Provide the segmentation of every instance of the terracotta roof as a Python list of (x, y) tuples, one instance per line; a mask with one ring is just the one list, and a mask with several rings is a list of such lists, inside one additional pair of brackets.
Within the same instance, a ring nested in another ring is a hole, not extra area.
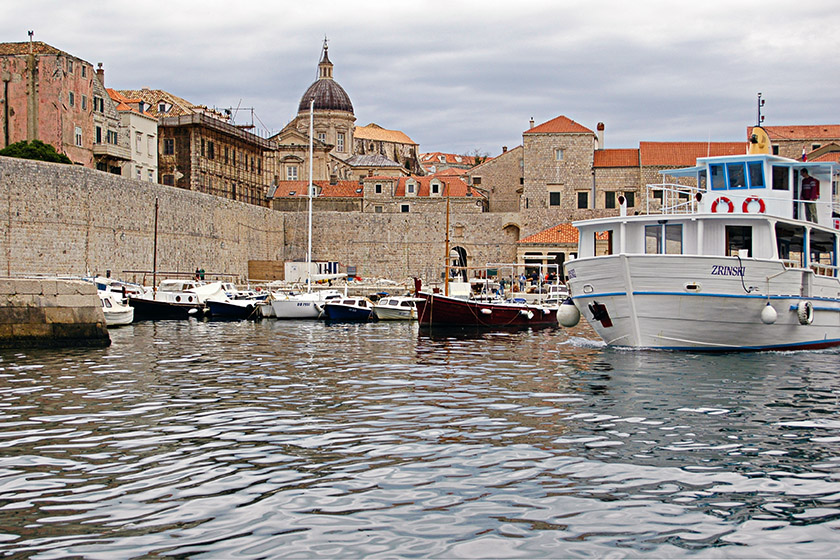
[(840, 152), (830, 152), (817, 157), (808, 157), (807, 161), (812, 162), (829, 162), (840, 163)]
[[(794, 125), (790, 126), (764, 126), (763, 128), (768, 134), (771, 140), (803, 140), (826, 139), (836, 139), (840, 138), (840, 125)], [(753, 127), (748, 127), (747, 132), (750, 135)]]
[[(27, 55), (30, 51), (30, 42), (0, 43), (0, 55)], [(48, 54), (57, 55), (65, 55), (72, 56), (67, 53), (40, 41), (33, 41), (32, 48), (34, 53), (40, 55)]]
[(373, 123), (363, 127), (356, 126), (354, 132), (354, 138), (366, 140), (370, 140), (405, 144), (418, 145), (413, 140), (404, 133), (400, 131), (390, 130), (385, 129)]
[(593, 131), (564, 116), (558, 116), (556, 118), (536, 126), (524, 132), (523, 134), (552, 133), (583, 133), (594, 134)]
[(742, 142), (640, 142), (640, 161), (642, 166), (654, 166), (675, 167), (695, 165), (697, 158), (715, 156), (747, 154), (747, 148), (746, 141)]
[[(149, 105), (148, 114), (157, 117), (179, 116), (200, 113), (222, 120), (228, 120), (219, 112), (208, 108), (204, 106), (196, 105), (184, 99), (174, 95), (164, 90), (145, 88), (138, 90), (115, 90), (128, 99), (135, 100), (141, 100)], [(163, 101), (173, 105), (169, 112), (163, 113), (158, 113), (158, 103)]]
[(427, 177), (436, 177), (440, 178), (447, 177), (455, 177), (462, 176), (468, 174), (471, 170), (460, 168), (455, 167), (451, 167), (431, 174)]
[(630, 167), (638, 167), (640, 160), (639, 149), (603, 149), (594, 151), (593, 166), (597, 168)]
[[(442, 163), (454, 165), (467, 165), (471, 166), (475, 165), (477, 155), (463, 155), (450, 153), (434, 152), (420, 154), (421, 163), (439, 164)], [(493, 158), (488, 157), (485, 159), (489, 160)]]
[(520, 244), (547, 244), (578, 243), (579, 235), (578, 229), (574, 227), (571, 223), (561, 223), (561, 224), (531, 235), (520, 240)]
[(478, 199), (482, 199), (486, 197), (479, 191), (470, 186), (459, 177), (435, 177), (429, 176), (421, 177), (414, 176), (410, 177), (400, 177), (397, 184), (394, 195), (400, 197), (406, 196), (406, 183), (411, 180), (418, 184), (416, 197), (429, 197), (431, 192), (430, 184), (432, 180), (436, 179), (443, 184), (442, 195), (448, 195), (452, 197), (474, 197)]
[[(314, 181), (313, 183), (317, 188), (318, 198), (329, 197), (363, 197), (362, 186), (358, 181), (339, 181), (334, 185), (327, 181)], [(307, 197), (307, 193), (308, 181), (301, 181), (280, 181), (274, 194), (274, 198), (289, 197)]]

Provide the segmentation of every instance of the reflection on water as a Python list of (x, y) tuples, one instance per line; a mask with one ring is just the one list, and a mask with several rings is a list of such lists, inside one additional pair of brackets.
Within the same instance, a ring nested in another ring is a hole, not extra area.
[(112, 331), (113, 345), (106, 349), (30, 350), (1, 354), (0, 388), (0, 552), (33, 558), (118, 558), (163, 555), (198, 557), (542, 557), (575, 556), (828, 557), (837, 554), (840, 448), (835, 352), (712, 355), (619, 351), (604, 348), (586, 328), (470, 333), (420, 330), (414, 323), (328, 324), (313, 322), (202, 322), (191, 320), (141, 323)]

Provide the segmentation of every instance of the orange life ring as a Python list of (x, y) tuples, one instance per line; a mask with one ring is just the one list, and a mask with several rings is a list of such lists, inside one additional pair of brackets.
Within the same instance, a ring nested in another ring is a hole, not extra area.
[(711, 209), (712, 213), (716, 213), (719, 204), (724, 203), (728, 205), (727, 213), (732, 213), (734, 210), (734, 206), (731, 200), (726, 197), (721, 196), (712, 203)]
[(744, 200), (742, 207), (742, 213), (749, 213), (748, 207), (751, 202), (758, 202), (759, 206), (758, 213), (765, 213), (766, 206), (764, 201), (760, 198), (752, 196)]

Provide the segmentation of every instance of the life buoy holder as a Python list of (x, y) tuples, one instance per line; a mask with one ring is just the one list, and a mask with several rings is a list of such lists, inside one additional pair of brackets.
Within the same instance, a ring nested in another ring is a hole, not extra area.
[(734, 210), (734, 205), (731, 200), (727, 197), (721, 196), (715, 200), (712, 204), (711, 209), (712, 213), (716, 213), (719, 205), (724, 204), (728, 205), (727, 213), (732, 213)]
[(765, 203), (763, 199), (753, 196), (752, 196), (745, 199), (742, 206), (742, 213), (749, 213), (749, 206), (751, 202), (758, 202), (759, 206), (758, 213), (765, 213), (766, 208)]

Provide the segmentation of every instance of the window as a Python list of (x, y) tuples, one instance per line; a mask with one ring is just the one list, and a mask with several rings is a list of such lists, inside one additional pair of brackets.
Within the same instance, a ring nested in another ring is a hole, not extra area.
[(86, 95), (82, 95), (81, 98), (81, 106), (82, 110), (87, 110), (87, 97)]
[(605, 195), (605, 208), (612, 209), (616, 208), (616, 193), (613, 191), (608, 191), (604, 193)]
[(286, 172), (286, 180), (298, 180), (298, 166), (294, 165), (290, 165), (286, 167), (287, 174)]
[(102, 142), (102, 129), (100, 126), (96, 126), (95, 129), (95, 140), (96, 144), (101, 144)]
[(74, 69), (74, 64), (73, 60), (68, 59), (67, 62), (67, 72), (69, 73), (73, 73)]
[(790, 189), (790, 181), (789, 183), (790, 176), (788, 167), (774, 166), (772, 168), (772, 190), (784, 190), (786, 191)]
[(94, 96), (93, 99), (94, 111), (99, 112), (104, 112), (104, 99), (98, 96)]
[(752, 226), (726, 226), (725, 231), (725, 242), (726, 246), (725, 253), (728, 256), (738, 256), (740, 250), (747, 250), (747, 256), (753, 256), (752, 233)]
[(235, 150), (231, 150), (231, 163), (234, 167), (236, 164), (236, 152)]
[(142, 180), (142, 169), (138, 167), (136, 170), (137, 180)]
[(214, 142), (210, 141), (208, 141), (208, 159), (212, 160), (215, 159), (215, 146)]
[(343, 153), (345, 150), (345, 134), (341, 132), (337, 134), (337, 151)]
[(400, 212), (403, 213), (408, 213), (410, 210), (410, 206), (407, 204), (401, 204), (400, 208)]
[(776, 223), (776, 230), (777, 246), (779, 258), (785, 261), (785, 266), (800, 267), (804, 267), (804, 244), (805, 228), (781, 223)]
[(375, 194), (382, 194), (382, 184), (378, 183), (376, 184), (375, 185), (375, 190), (374, 188)]
[(86, 67), (87, 66), (83, 65), (81, 67), (81, 75), (84, 79), (87, 76)]
[(557, 161), (562, 161), (564, 158), (564, 150), (560, 148), (555, 148), (554, 151), (554, 159)]
[(162, 181), (164, 185), (173, 186), (175, 185), (174, 179), (174, 175), (170, 174), (166, 174), (162, 176)]
[(154, 173), (152, 169), (148, 170), (148, 182), (154, 182)]
[(320, 141), (325, 143), (326, 141), (326, 133), (324, 132), (318, 132), (317, 135), (317, 139)]
[(410, 182), (406, 184), (406, 192), (411, 195), (415, 194), (415, 190), (416, 188), (415, 183), (411, 182)]
[(164, 147), (163, 151), (164, 155), (174, 155), (175, 151), (174, 146), (174, 139), (168, 138), (163, 140)]
[(740, 162), (738, 163), (726, 163), (726, 169), (728, 176), (728, 181), (729, 189), (737, 189), (746, 188), (747, 184), (745, 170), (745, 164)]
[(749, 188), (764, 188), (764, 184), (763, 167), (761, 162), (749, 162), (747, 166), (749, 178)]
[(596, 248), (596, 255), (611, 255), (614, 253), (613, 248), (613, 231), (611, 230), (594, 232), (594, 245)]
[(549, 192), (549, 206), (561, 206), (561, 193), (557, 191)]
[(434, 182), (430, 184), (431, 195), (432, 194), (436, 194), (434, 195), (440, 194), (440, 184), (436, 182)]
[(714, 190), (725, 190), (726, 188), (725, 172), (722, 164), (710, 164), (711, 180), (711, 188)]
[(479, 176), (474, 176), (472, 179), (473, 185), (476, 186), (480, 186), (481, 184), (482, 178)]
[(577, 209), (588, 209), (588, 192), (581, 191), (577, 193)]
[(75, 145), (80, 148), (83, 144), (82, 131), (81, 127), (76, 126), (74, 131), (74, 135)]
[(107, 143), (113, 145), (117, 145), (118, 143), (118, 137), (117, 132), (112, 130), (108, 130), (107, 133)]
[(626, 200), (626, 204), (628, 208), (631, 208), (635, 206), (635, 192), (633, 191), (626, 191), (623, 193)]
[(135, 137), (135, 146), (137, 154), (142, 152), (142, 138), (143, 136), (141, 132), (136, 132)]
[(261, 158), (257, 158), (257, 173), (260, 174), (262, 173), (261, 164)]
[(171, 109), (171, 105), (163, 101), (162, 101), (158, 103), (158, 112), (162, 114), (167, 113)]
[(812, 152), (814, 150), (820, 149), (819, 148), (822, 146), (819, 144), (812, 144), (811, 147)]
[(645, 254), (682, 254), (682, 224), (669, 224), (664, 222), (659, 224), (645, 226)]
[(72, 91), (68, 93), (68, 103), (70, 107), (74, 107), (75, 105), (75, 98), (74, 91), (73, 93)]
[(382, 213), (383, 211), (383, 207), (381, 206), (374, 206), (374, 212), (377, 213)]

